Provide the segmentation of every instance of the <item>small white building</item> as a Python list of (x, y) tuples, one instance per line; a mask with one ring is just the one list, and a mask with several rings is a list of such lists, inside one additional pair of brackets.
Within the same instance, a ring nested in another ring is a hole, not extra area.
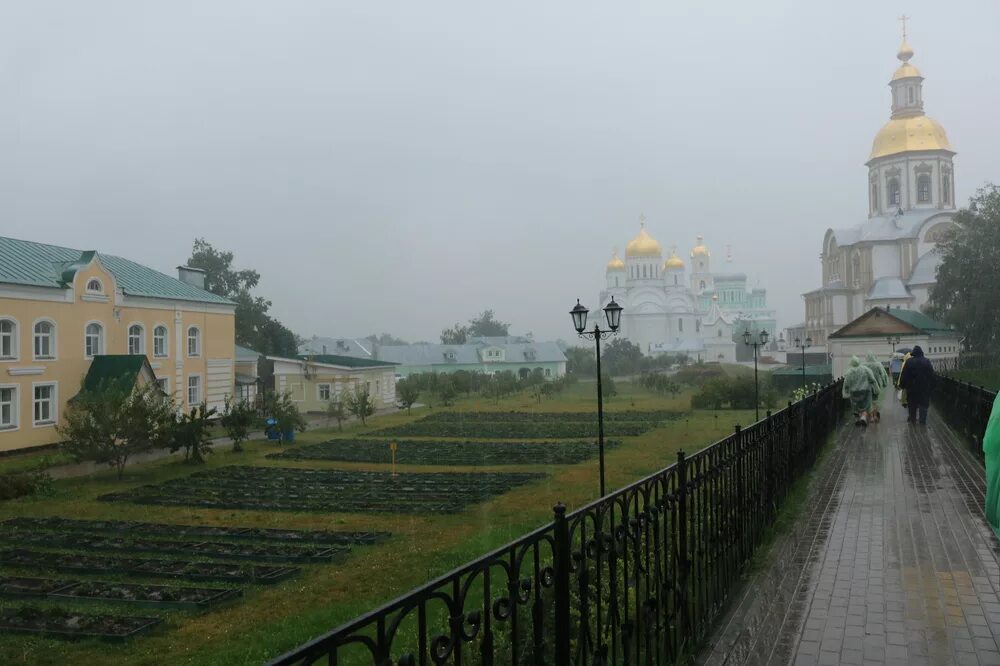
[(880, 361), (887, 363), (894, 349), (909, 348), (919, 345), (931, 361), (958, 358), (961, 340), (957, 331), (919, 312), (912, 310), (875, 308), (829, 335), (829, 345), (833, 376), (840, 377), (855, 355), (863, 360), (868, 352), (874, 352)]

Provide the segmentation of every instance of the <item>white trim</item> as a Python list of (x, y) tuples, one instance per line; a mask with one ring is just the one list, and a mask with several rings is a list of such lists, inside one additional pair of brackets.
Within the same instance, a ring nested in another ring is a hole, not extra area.
[[(332, 386), (333, 382), (323, 382), (316, 384), (316, 393), (318, 401), (329, 401), (333, 395)], [(321, 392), (321, 387), (326, 387), (328, 394), (326, 398), (322, 397)]]
[[(125, 345), (127, 354), (142, 355), (146, 355), (146, 328), (142, 322), (132, 321), (126, 327), (126, 334)], [(140, 330), (139, 343), (139, 349), (135, 352), (132, 351), (131, 346), (131, 330), (133, 326), (138, 326)]]
[(57, 302), (74, 302), (74, 289), (52, 286), (8, 284), (0, 284), (0, 299), (31, 300)]
[[(104, 285), (100, 278), (96, 277), (90, 277), (85, 284), (85, 294), (98, 295), (105, 295)], [(97, 289), (92, 289), (90, 286), (92, 282), (97, 282)]]
[(16, 376), (39, 375), (43, 374), (45, 370), (45, 366), (23, 366), (21, 367), (9, 367), (7, 373), (11, 376)]
[[(153, 358), (169, 358), (170, 352), (170, 331), (166, 323), (158, 322), (154, 324), (152, 331), (152, 340), (153, 344), (152, 349), (152, 354)], [(158, 328), (162, 328), (165, 332), (164, 341), (164, 354), (156, 354), (156, 332)]]
[[(32, 425), (35, 428), (52, 427), (57, 426), (59, 418), (58, 409), (59, 405), (58, 392), (58, 381), (51, 381), (49, 382), (32, 382), (32, 392), (31, 399), (32, 415), (31, 413)], [(35, 391), (37, 387), (50, 386), (53, 388), (51, 400), (51, 419), (46, 421), (41, 422), (35, 421)]]
[(109, 303), (111, 299), (109, 296), (90, 293), (88, 293), (81, 296), (80, 300), (85, 302), (100, 303)]
[(228, 358), (211, 358), (206, 361), (208, 367), (228, 367), (234, 363), (234, 359)]
[(151, 362), (150, 365), (154, 370), (159, 369), (163, 366), (161, 362)]
[[(203, 349), (203, 337), (201, 327), (194, 325), (188, 325), (185, 330), (184, 348), (186, 353), (187, 358), (201, 358)], [(197, 331), (197, 348), (196, 353), (192, 354), (190, 350), (190, 345), (191, 331), (193, 330)]]
[[(204, 395), (202, 395), (205, 391), (204, 381), (201, 373), (190, 373), (187, 377), (185, 385), (185, 403), (189, 408), (195, 406), (199, 405), (205, 402)], [(190, 399), (190, 390), (191, 388), (190, 381), (193, 377), (198, 379), (198, 401), (193, 403)]]
[(155, 377), (154, 381), (158, 383), (165, 382), (165, 388), (163, 388), (164, 394), (167, 396), (171, 396), (170, 387), (170, 380), (169, 376), (164, 376), (160, 377), (154, 373)]
[(139, 309), (171, 310), (187, 312), (214, 314), (235, 314), (236, 304), (232, 305), (194, 301), (186, 301), (125, 294), (121, 294), (116, 300), (116, 304), (126, 307), (131, 307)]
[(0, 320), (4, 320), (11, 321), (14, 325), (14, 329), (12, 339), (12, 349), (13, 355), (8, 357), (0, 357), (0, 362), (4, 363), (15, 362), (20, 359), (20, 336), (21, 328), (19, 320), (11, 315), (0, 315)]
[(105, 338), (106, 328), (102, 322), (98, 320), (89, 320), (84, 324), (83, 349), (85, 359), (89, 360), (93, 359), (94, 355), (88, 355), (87, 350), (87, 330), (90, 326), (96, 324), (102, 329), (99, 336), (97, 354), (100, 355), (105, 353)]
[[(36, 361), (53, 361), (58, 360), (58, 326), (55, 320), (49, 317), (39, 317), (32, 324), (31, 333), (32, 358)], [(39, 323), (51, 323), (53, 330), (50, 342), (50, 356), (40, 357), (35, 354), (35, 338), (36, 334), (35, 329)]]
[(13, 423), (6, 426), (0, 423), (0, 433), (5, 433), (14, 432), (20, 430), (20, 390), (21, 386), (18, 384), (0, 384), (0, 390), (7, 389), (13, 389), (12, 411)]

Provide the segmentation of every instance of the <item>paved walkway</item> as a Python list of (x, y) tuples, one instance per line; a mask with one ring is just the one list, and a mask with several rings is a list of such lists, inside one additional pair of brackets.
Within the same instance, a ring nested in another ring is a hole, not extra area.
[(985, 481), (982, 466), (932, 411), (928, 427), (905, 424), (905, 412), (891, 395), (882, 407), (883, 421), (864, 430), (849, 423), (838, 434), (836, 445), (816, 471), (806, 508), (789, 535), (773, 547), (767, 570), (757, 574), (718, 633), (703, 662), (713, 664), (1000, 664), (1000, 543), (986, 523), (983, 511)]

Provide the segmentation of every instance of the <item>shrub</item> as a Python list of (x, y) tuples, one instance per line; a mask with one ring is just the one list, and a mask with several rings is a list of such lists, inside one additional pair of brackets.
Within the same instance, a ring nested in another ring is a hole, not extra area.
[(199, 405), (192, 408), (190, 412), (181, 414), (173, 425), (170, 450), (173, 452), (183, 448), (185, 453), (185, 461), (193, 463), (204, 463), (204, 455), (211, 452), (210, 444), (211, 440), (209, 433), (210, 424), (209, 419), (216, 414), (215, 408), (207, 409), (205, 405)]
[(38, 493), (47, 494), (52, 491), (52, 478), (48, 473), (42, 470), (30, 470), (32, 471), (19, 472), (0, 475), (0, 500), (7, 500)]
[(253, 407), (246, 401), (233, 401), (227, 397), (225, 405), (225, 410), (221, 418), (221, 424), (233, 443), (233, 451), (242, 451), (242, 443), (249, 438), (251, 429), (257, 421), (257, 416)]

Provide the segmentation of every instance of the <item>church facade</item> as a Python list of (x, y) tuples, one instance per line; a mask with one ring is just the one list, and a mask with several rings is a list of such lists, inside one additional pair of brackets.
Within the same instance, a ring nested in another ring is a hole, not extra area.
[(775, 332), (775, 313), (766, 307), (766, 290), (759, 288), (747, 289), (747, 275), (733, 272), (714, 273), (711, 264), (711, 253), (700, 235), (690, 254), (691, 271), (674, 250), (664, 261), (662, 246), (647, 231), (643, 221), (638, 235), (627, 244), (623, 261), (616, 252), (606, 266), (606, 287), (599, 296), (602, 309), (613, 298), (623, 307), (620, 334), (637, 345), (645, 355), (666, 353), (685, 354), (696, 360), (734, 362), (740, 354), (743, 330)]
[(936, 247), (955, 225), (954, 153), (942, 125), (924, 114), (923, 77), (910, 60), (914, 55), (905, 37), (897, 55), (900, 63), (891, 80), (891, 117), (874, 139), (867, 165), (868, 220), (850, 228), (826, 230), (821, 253), (822, 287), (804, 294), (806, 315), (803, 329), (817, 347), (826, 347), (829, 335), (876, 306), (920, 311), (926, 304), (941, 260)]

